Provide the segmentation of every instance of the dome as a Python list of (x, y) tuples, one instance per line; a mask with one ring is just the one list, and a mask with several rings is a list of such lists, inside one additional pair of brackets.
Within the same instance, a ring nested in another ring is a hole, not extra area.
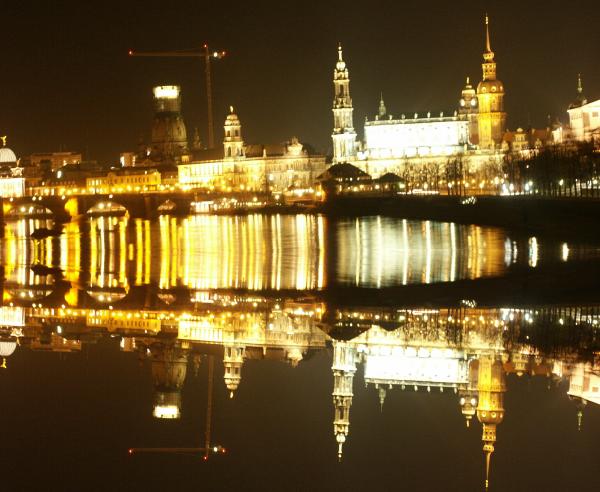
[(240, 125), (240, 121), (237, 115), (234, 111), (234, 110), (233, 106), (230, 106), (230, 113), (226, 116), (225, 126), (238, 126)]
[(0, 147), (0, 164), (16, 163), (17, 162), (17, 158), (15, 154), (10, 148), (6, 147), (2, 147), (1, 149)]
[(17, 344), (16, 340), (12, 340), (10, 339), (8, 340), (1, 340), (0, 343), (0, 357), (8, 357), (13, 354), (16, 349), (17, 345)]
[(477, 94), (494, 93), (504, 93), (503, 83), (498, 80), (486, 80), (479, 83), (477, 89)]

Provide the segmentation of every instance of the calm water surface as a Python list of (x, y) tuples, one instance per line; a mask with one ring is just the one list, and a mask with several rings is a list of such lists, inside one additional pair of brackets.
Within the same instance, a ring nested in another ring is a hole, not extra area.
[[(599, 490), (597, 440), (600, 433), (600, 368), (599, 362), (600, 284), (596, 279), (597, 246), (518, 235), (494, 228), (373, 217), (333, 221), (317, 216), (258, 216), (205, 216), (149, 221), (105, 217), (66, 226), (63, 236), (37, 241), (28, 239), (29, 232), (47, 224), (31, 221), (8, 223), (2, 243), (3, 301), (0, 310), (0, 353), (6, 364), (0, 375), (3, 430), (0, 450), (6, 490), (424, 490), (485, 490), (486, 475), (490, 491), (561, 490)], [(512, 289), (522, 294), (513, 305), (505, 300)]]

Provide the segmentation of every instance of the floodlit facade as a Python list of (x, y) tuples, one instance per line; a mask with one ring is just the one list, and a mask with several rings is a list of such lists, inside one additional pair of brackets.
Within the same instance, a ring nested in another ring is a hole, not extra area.
[(504, 110), (504, 85), (497, 77), (495, 55), (491, 48), (489, 29), (489, 21), (486, 15), (486, 45), (482, 63), (483, 77), (475, 90), (468, 78), (462, 90), (458, 110), (449, 112), (429, 112), (410, 115), (403, 114), (399, 117), (389, 114), (382, 97), (380, 101), (378, 112), (373, 119), (366, 118), (364, 126), (364, 142), (357, 142), (353, 122), (353, 108), (349, 85), (349, 71), (340, 46), (334, 73), (334, 126), (332, 135), (333, 145), (333, 164), (349, 162), (376, 179), (389, 172), (400, 175), (433, 166), (437, 167), (436, 174), (443, 174), (443, 167), (452, 160), (464, 155), (475, 172), (493, 162), (495, 166), (500, 160), (503, 152), (503, 136), (506, 130), (506, 114)]
[(148, 191), (157, 190), (161, 184), (161, 173), (155, 170), (146, 171), (128, 172), (110, 172), (105, 176), (97, 176), (86, 179), (86, 188), (89, 192), (102, 194), (115, 192), (118, 193), (126, 191), (131, 192)]
[(568, 110), (572, 138), (577, 141), (600, 141), (600, 99), (586, 104), (579, 107), (575, 107)]
[(223, 148), (197, 152), (200, 159), (178, 165), (178, 174), (179, 184), (184, 187), (213, 189), (225, 191), (281, 192), (291, 188), (302, 189), (311, 188), (315, 178), (325, 170), (325, 157), (311, 154), (295, 137), (285, 144), (275, 145), (246, 145), (242, 136), (242, 125), (232, 106), (225, 122)]
[(456, 114), (452, 116), (444, 116), (443, 112), (437, 116), (433, 116), (429, 113), (422, 115), (415, 114), (413, 118), (406, 118), (404, 114), (400, 119), (382, 118), (387, 115), (380, 113), (374, 121), (365, 121), (365, 150), (359, 154), (363, 159), (373, 158), (377, 159), (451, 155), (464, 152), (469, 136), (469, 122), (464, 118)]
[(558, 143), (577, 142), (600, 142), (600, 99), (592, 102), (588, 101), (583, 91), (583, 87), (581, 74), (578, 74), (577, 89), (576, 95), (573, 101), (569, 106), (567, 110), (569, 117), (569, 123), (565, 125), (557, 124), (552, 131), (554, 142)]
[(25, 178), (17, 177), (7, 177), (5, 178), (0, 178), (0, 197), (6, 198), (15, 197), (20, 197), (25, 196)]

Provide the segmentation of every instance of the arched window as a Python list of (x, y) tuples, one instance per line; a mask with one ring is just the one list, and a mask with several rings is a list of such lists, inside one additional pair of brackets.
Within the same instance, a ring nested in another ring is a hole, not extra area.
[(227, 157), (231, 157), (232, 156), (231, 147), (228, 147), (227, 150)]
[(235, 136), (238, 137), (239, 137), (239, 129), (236, 129), (235, 132)]
[(230, 135), (230, 131), (228, 130), (227, 130), (226, 135), (228, 137), (232, 136)]

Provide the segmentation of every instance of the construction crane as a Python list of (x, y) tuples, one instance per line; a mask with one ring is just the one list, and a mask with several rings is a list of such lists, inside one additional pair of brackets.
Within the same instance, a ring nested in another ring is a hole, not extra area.
[(183, 447), (175, 448), (130, 448), (128, 451), (129, 455), (153, 453), (164, 454), (182, 454), (201, 455), (204, 461), (208, 460), (210, 454), (225, 454), (226, 450), (223, 446), (211, 444), (212, 405), (214, 370), (214, 355), (208, 356), (208, 387), (206, 420), (205, 424), (204, 447), (199, 447), (187, 448)]
[(204, 62), (206, 82), (207, 108), (208, 130), (208, 148), (214, 148), (214, 133), (213, 112), (212, 93), (211, 70), (211, 60), (216, 60), (221, 59), (226, 56), (226, 51), (211, 51), (206, 43), (199, 49), (169, 51), (158, 51), (138, 52), (133, 50), (129, 50), (129, 56), (136, 57), (180, 57), (203, 58)]

